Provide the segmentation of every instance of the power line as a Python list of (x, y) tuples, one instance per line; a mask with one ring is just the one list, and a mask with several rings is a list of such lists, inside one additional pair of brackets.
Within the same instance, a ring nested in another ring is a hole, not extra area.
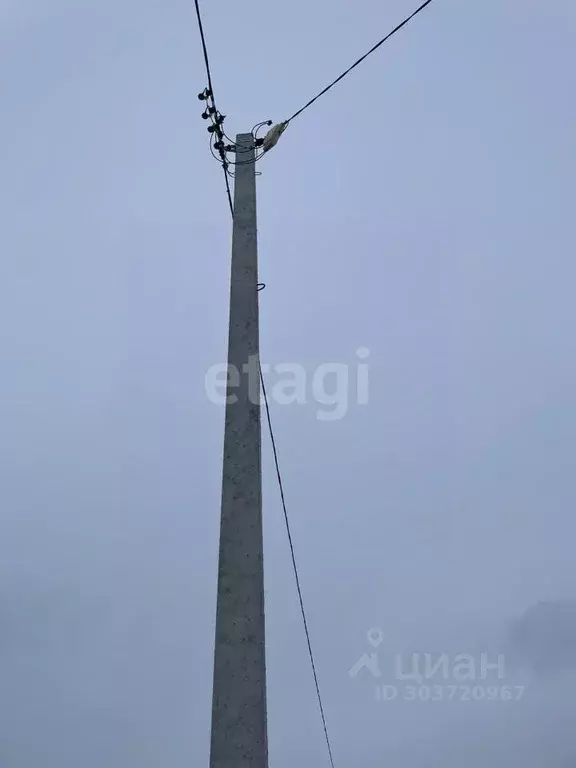
[[(313, 652), (301, 588), (299, 574), (291, 532), (290, 524), (284, 492), (284, 486), (280, 466), (265, 383), (261, 366), (259, 361), (259, 373), (265, 408), (267, 423), (269, 432), (284, 518), (299, 602), (314, 681), (316, 692), (331, 768), (335, 768), (331, 744), (328, 731), (315, 660)], [(265, 288), (265, 284), (259, 283), (257, 287), (259, 291)], [(233, 207), (231, 207), (232, 219), (234, 219)], [(228, 178), (226, 174), (228, 188)]]
[(229, 176), (227, 168), (223, 162), (222, 166), (223, 168), (226, 187), (227, 196), (230, 209), (232, 217), (234, 216), (234, 208), (231, 193), (229, 181)]
[(407, 24), (430, 4), (433, 0), (427, 0), (408, 17), (397, 26), (387, 35), (375, 45), (344, 72), (288, 119), (286, 123), (291, 122), (305, 110), (351, 72), (355, 68), (389, 39)]
[(287, 533), (301, 612), (316, 691), (331, 768), (334, 768), (334, 764), (331, 744), (328, 732), (314, 656), (312, 649), (306, 614), (301, 590), (298, 570), (292, 538), (285, 497), (276, 444), (262, 369), (259, 363), (260, 378), (264, 401), (276, 472)]
[[(299, 573), (295, 554), (285, 496), (284, 487), (280, 466), (265, 383), (261, 366), (259, 361), (259, 373), (265, 408), (267, 423), (269, 432), (284, 518), (300, 607), (308, 650), (323, 727), (331, 768), (335, 768), (330, 738), (329, 737), (314, 655), (313, 653), (305, 608), (300, 583)], [(259, 291), (264, 288), (266, 284), (258, 284)], [(232, 208), (232, 218), (234, 213)]]
[(207, 76), (208, 86), (213, 95), (214, 92), (212, 84), (210, 66), (205, 37), (199, 4), (199, 0), (195, 0), (195, 6), (197, 17), (203, 52)]
[[(205, 64), (208, 85), (208, 89), (212, 101), (212, 105), (215, 115), (218, 116), (219, 114), (217, 110), (212, 82), (211, 72), (206, 42), (203, 24), (199, 4), (199, 0), (194, 0), (197, 18)], [(224, 172), (227, 196), (231, 214), (233, 215), (234, 211), (229, 182), (226, 157), (221, 151), (221, 161)], [(216, 129), (219, 130), (219, 124), (216, 122)], [(222, 138), (221, 133), (219, 133), (219, 138)]]

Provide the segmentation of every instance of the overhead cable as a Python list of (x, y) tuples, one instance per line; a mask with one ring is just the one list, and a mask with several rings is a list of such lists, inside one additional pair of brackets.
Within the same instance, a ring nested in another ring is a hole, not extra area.
[[(265, 383), (261, 366), (259, 361), (259, 373), (266, 415), (267, 424), (271, 443), (284, 520), (290, 551), (298, 598), (303, 624), (319, 710), (331, 768), (335, 768), (331, 743), (328, 731), (324, 708), (312, 645), (300, 582), (299, 572), (293, 543), (290, 523), (284, 491), (284, 485), (280, 465)], [(257, 283), (258, 292), (266, 287), (264, 283)], [(234, 220), (234, 213), (232, 208), (232, 217)]]
[[(217, 110), (216, 105), (206, 42), (202, 19), (199, 4), (199, 0), (194, 0), (205, 64), (208, 87), (199, 96), (199, 100), (205, 100), (209, 105), (203, 115), (204, 116), (212, 118), (212, 124), (208, 129), (210, 133), (216, 133), (221, 143), (223, 136), (221, 125), (224, 119)], [(234, 211), (228, 175), (226, 154), (220, 149), (220, 159), (224, 172), (227, 196), (230, 210), (233, 216)]]
[(286, 125), (297, 117), (334, 86), (343, 79), (355, 68), (382, 45), (407, 24), (430, 4), (433, 0), (427, 0), (423, 4), (416, 9), (413, 13), (398, 25), (388, 34), (382, 39), (338, 77), (315, 96), (289, 118), (285, 123)]
[(335, 768), (330, 738), (329, 737), (317, 672), (310, 636), (300, 583), (299, 574), (296, 560), (284, 491), (284, 487), (279, 462), (266, 389), (261, 366), (259, 366), (260, 377), (270, 438), (283, 511), (296, 585), (299, 602), (307, 644), (308, 651), (315, 685), (317, 699), (331, 768)]

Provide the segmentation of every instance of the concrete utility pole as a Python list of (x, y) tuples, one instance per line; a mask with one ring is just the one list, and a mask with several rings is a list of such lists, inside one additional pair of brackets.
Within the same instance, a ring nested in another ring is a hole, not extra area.
[(258, 289), (255, 161), (253, 134), (239, 134), (235, 140), (241, 151), (236, 156), (235, 174), (228, 359), (229, 371), (225, 425), (214, 667), (210, 768), (268, 768), (267, 733), (261, 472), (261, 427), (260, 416)]

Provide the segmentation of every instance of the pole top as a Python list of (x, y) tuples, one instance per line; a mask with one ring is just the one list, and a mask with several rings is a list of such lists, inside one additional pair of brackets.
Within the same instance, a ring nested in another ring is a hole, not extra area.
[(236, 135), (236, 142), (238, 145), (249, 146), (253, 146), (254, 142), (254, 138), (252, 132), (248, 133), (240, 133)]

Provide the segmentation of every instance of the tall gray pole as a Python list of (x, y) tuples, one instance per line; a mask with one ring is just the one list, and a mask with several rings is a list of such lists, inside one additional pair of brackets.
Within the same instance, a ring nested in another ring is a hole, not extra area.
[(225, 425), (214, 667), (210, 768), (268, 768), (267, 735), (261, 472), (261, 434), (258, 369), (259, 349), (256, 197), (253, 134), (239, 134), (236, 139), (238, 147), (244, 150), (236, 155), (234, 199), (228, 357), (229, 372)]

